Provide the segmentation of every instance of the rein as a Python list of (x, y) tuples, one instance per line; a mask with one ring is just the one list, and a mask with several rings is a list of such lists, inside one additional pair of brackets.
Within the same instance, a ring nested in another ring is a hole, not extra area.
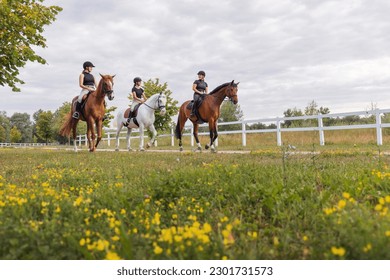
[(166, 107), (165, 105), (160, 105), (160, 98), (159, 96), (157, 101), (158, 105), (158, 108), (151, 107), (151, 106), (146, 103), (143, 103), (144, 105), (151, 109), (155, 111), (157, 110), (161, 110), (160, 111)]

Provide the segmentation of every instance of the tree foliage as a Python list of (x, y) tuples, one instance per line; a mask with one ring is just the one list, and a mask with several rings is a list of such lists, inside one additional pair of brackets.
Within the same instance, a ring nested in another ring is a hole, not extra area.
[(11, 116), (10, 121), (10, 123), (11, 127), (15, 127), (20, 131), (21, 135), (21, 142), (25, 143), (29, 143), (32, 142), (32, 134), (33, 128), (32, 123), (30, 119), (30, 115), (26, 113), (15, 113)]
[(11, 143), (17, 143), (22, 142), (22, 134), (19, 129), (15, 126), (14, 125), (10, 131), (10, 139)]
[(36, 134), (38, 138), (38, 139), (43, 140), (47, 144), (52, 138), (54, 134), (53, 127), (52, 128), (53, 120), (53, 113), (50, 111), (42, 111), (38, 114), (35, 125), (36, 130)]
[[(239, 104), (236, 104), (236, 105), (229, 101), (224, 101), (221, 106), (220, 111), (220, 115), (218, 121), (221, 122), (233, 122), (242, 120), (243, 116), (243, 112), (241, 109)], [(232, 124), (230, 125), (226, 125), (220, 126), (219, 125), (218, 130), (222, 131), (233, 130), (237, 130), (241, 129), (241, 124)]]
[(46, 40), (42, 35), (45, 26), (50, 24), (55, 20), (55, 16), (63, 9), (57, 6), (45, 6), (41, 4), (45, 0), (0, 0), (0, 23), (1, 27), (0, 32), (0, 86), (10, 86), (13, 91), (21, 91), (16, 85), (18, 83), (23, 84), (24, 82), (18, 78), (19, 72), (19, 68), (24, 67), (27, 61), (36, 62), (43, 64), (46, 63), (45, 59), (35, 53), (33, 46), (46, 48)]

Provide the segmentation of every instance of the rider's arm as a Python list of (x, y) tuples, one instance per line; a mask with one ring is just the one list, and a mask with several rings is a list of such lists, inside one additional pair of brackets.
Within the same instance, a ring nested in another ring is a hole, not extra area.
[(196, 89), (197, 85), (195, 84), (193, 84), (192, 89), (195, 93), (202, 94), (204, 94)]
[(147, 99), (144, 93), (142, 93), (143, 99), (144, 99), (143, 101), (144, 103)]
[(208, 94), (208, 87), (207, 85), (205, 92), (205, 94)]

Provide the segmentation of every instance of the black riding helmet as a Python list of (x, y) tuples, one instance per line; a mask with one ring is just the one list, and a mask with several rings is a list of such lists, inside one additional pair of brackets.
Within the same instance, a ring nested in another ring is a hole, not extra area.
[(91, 63), (93, 62), (87, 61), (83, 63), (83, 68), (86, 69), (88, 67), (96, 67)]
[(201, 71), (198, 72), (197, 75), (201, 75), (206, 76), (205, 72), (201, 70)]
[(134, 84), (138, 82), (141, 82), (143, 80), (139, 77), (135, 77), (133, 81), (134, 83)]

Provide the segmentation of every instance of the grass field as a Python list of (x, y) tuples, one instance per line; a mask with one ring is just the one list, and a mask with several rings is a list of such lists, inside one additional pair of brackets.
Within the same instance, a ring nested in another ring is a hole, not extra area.
[(312, 145), (312, 153), (304, 154), (289, 150), (288, 146), (256, 149), (249, 154), (174, 153), (128, 152), (98, 152), (94, 153), (36, 149), (0, 149), (0, 259), (390, 259), (390, 182), (389, 157), (374, 145), (361, 147), (323, 149)]

